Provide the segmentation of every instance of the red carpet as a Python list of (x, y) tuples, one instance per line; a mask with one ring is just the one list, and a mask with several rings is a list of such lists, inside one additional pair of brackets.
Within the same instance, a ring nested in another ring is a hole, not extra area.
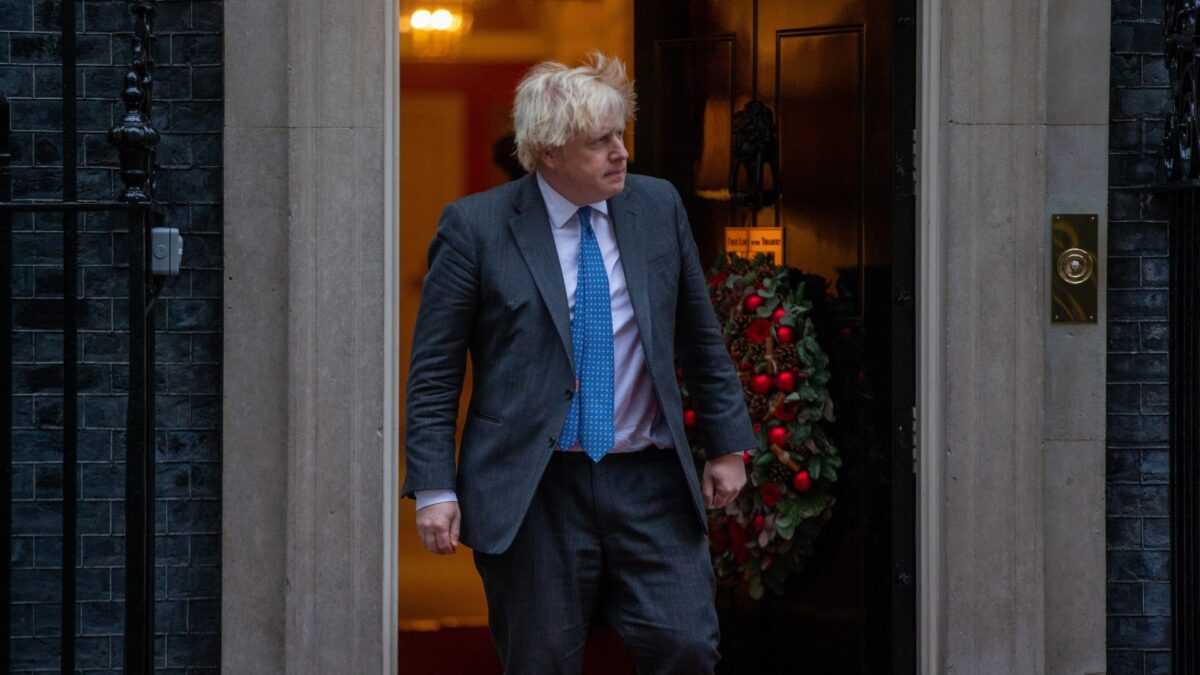
[[(500, 675), (501, 667), (487, 628), (476, 627), (460, 628), (445, 628), (435, 631), (402, 631), (399, 635), (399, 675)], [(585, 658), (584, 675), (634, 675), (634, 665), (631, 657), (626, 653), (620, 636), (607, 625), (593, 629), (590, 633)]]

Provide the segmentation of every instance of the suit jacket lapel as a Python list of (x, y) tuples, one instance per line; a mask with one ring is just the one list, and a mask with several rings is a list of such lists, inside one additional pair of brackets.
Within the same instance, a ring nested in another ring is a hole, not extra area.
[(652, 332), (652, 319), (647, 278), (647, 262), (645, 256), (645, 247), (642, 237), (643, 228), (639, 227), (637, 210), (627, 190), (609, 200), (609, 215), (613, 225), (627, 288), (633, 308), (643, 350), (648, 365), (654, 363)]
[(551, 317), (562, 342), (573, 372), (575, 368), (573, 356), (568, 302), (557, 251), (544, 203), (538, 189), (535, 176), (531, 174), (522, 182), (514, 205), (515, 213), (510, 217), (508, 224)]

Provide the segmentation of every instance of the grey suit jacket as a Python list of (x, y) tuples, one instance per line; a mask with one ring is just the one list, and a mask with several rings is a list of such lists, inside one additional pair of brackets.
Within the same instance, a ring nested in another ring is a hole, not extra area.
[[(550, 223), (533, 174), (502, 186), (452, 202), (444, 210), (430, 254), (414, 335), (407, 390), (406, 475), (402, 496), (426, 489), (456, 488), (461, 510), (461, 541), (475, 550), (491, 554), (504, 552), (514, 538), (551, 455), (570, 405), (575, 380), (568, 303)], [(609, 210), (651, 380), (666, 420), (702, 526), (707, 520), (684, 428), (674, 360), (679, 356), (709, 458), (756, 446), (743, 394), (714, 313), (696, 247), (680, 197), (668, 181), (629, 174), (624, 191), (609, 200)], [(455, 469), (456, 418), (468, 351), (471, 357), (473, 389)]]

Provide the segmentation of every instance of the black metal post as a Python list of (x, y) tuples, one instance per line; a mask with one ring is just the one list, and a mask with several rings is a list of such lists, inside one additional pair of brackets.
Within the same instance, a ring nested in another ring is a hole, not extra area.
[(129, 220), (129, 302), (128, 306), (130, 367), (126, 438), (126, 570), (125, 624), (125, 674), (150, 673), (153, 663), (153, 632), (146, 619), (153, 609), (153, 559), (147, 560), (147, 541), (154, 538), (153, 508), (147, 508), (147, 501), (152, 504), (153, 494), (148, 494), (146, 481), (147, 457), (153, 450), (153, 445), (147, 445), (148, 430), (145, 416), (149, 385), (154, 375), (147, 368), (145, 335), (147, 331), (146, 290), (144, 279), (145, 240), (144, 236), (146, 219), (143, 214), (131, 214)]
[[(144, 305), (145, 330), (143, 343), (146, 387), (144, 409), (145, 427), (143, 445), (145, 450), (143, 477), (145, 488), (146, 535), (143, 547), (143, 565), (147, 572), (145, 583), (146, 610), (144, 616), (143, 634), (149, 662), (153, 664), (155, 642), (155, 602), (156, 516), (155, 505), (156, 485), (156, 378), (154, 309), (157, 298), (156, 290)], [(148, 269), (151, 229), (162, 214), (143, 213), (143, 261), (142, 276), (145, 290), (152, 287), (153, 276)], [(153, 665), (147, 671), (154, 672)]]
[(57, 201), (55, 202), (30, 202), (10, 203), (0, 202), (0, 212), (9, 213), (21, 212), (26, 213), (57, 213), (71, 210), (78, 213), (89, 212), (134, 212), (151, 211), (155, 206), (149, 202), (135, 203), (109, 202), (99, 202)]
[(1196, 456), (1200, 441), (1200, 316), (1200, 233), (1197, 228), (1200, 218), (1200, 124), (1195, 103), (1198, 93), (1196, 71), (1200, 64), (1200, 54), (1195, 47), (1200, 36), (1197, 30), (1200, 6), (1183, 0), (1167, 0), (1164, 9), (1164, 64), (1170, 77), (1172, 109), (1166, 118), (1163, 131), (1159, 170), (1160, 186), (1171, 203), (1168, 237), (1170, 266), (1169, 297), (1169, 356), (1170, 470), (1169, 486), (1172, 673), (1179, 675), (1200, 675), (1200, 456)]
[(1183, 561), (1185, 576), (1181, 580), (1181, 593), (1190, 607), (1179, 627), (1189, 632), (1178, 631), (1180, 641), (1189, 641), (1186, 652), (1188, 672), (1194, 675), (1200, 673), (1200, 636), (1197, 632), (1200, 619), (1200, 552), (1200, 466), (1195, 450), (1200, 439), (1200, 420), (1197, 413), (1200, 396), (1200, 324), (1197, 320), (1197, 294), (1200, 290), (1200, 238), (1197, 234), (1197, 195), (1193, 190), (1190, 194), (1189, 220), (1187, 224), (1186, 253), (1187, 266), (1182, 270), (1187, 284), (1184, 311), (1186, 315), (1184, 346), (1186, 357), (1187, 377), (1183, 384), (1188, 390), (1183, 402), (1186, 408), (1181, 410), (1182, 419), (1188, 434), (1187, 444), (1178, 446), (1175, 454), (1180, 466), (1171, 478), (1186, 492), (1185, 506), (1175, 517), (1181, 521), (1177, 528), (1181, 533), (1182, 550), (1187, 557)]
[(1185, 506), (1174, 517), (1180, 521), (1177, 527), (1182, 543), (1181, 550), (1186, 557), (1182, 562), (1181, 571), (1186, 575), (1181, 578), (1180, 595), (1185, 598), (1190, 611), (1186, 611), (1177, 634), (1180, 641), (1186, 641), (1187, 672), (1193, 675), (1200, 675), (1200, 610), (1200, 508), (1200, 465), (1196, 453), (1197, 444), (1200, 440), (1200, 415), (1197, 408), (1200, 403), (1200, 322), (1195, 315), (1198, 309), (1197, 294), (1200, 290), (1200, 237), (1197, 232), (1197, 192), (1192, 190), (1189, 194), (1189, 215), (1184, 256), (1187, 265), (1182, 271), (1186, 285), (1183, 310), (1186, 315), (1184, 325), (1186, 331), (1184, 349), (1187, 372), (1183, 385), (1187, 390), (1180, 413), (1188, 435), (1186, 444), (1178, 446), (1175, 453), (1180, 468), (1172, 474), (1172, 481), (1185, 492)]
[[(128, 303), (130, 384), (127, 413), (126, 448), (126, 531), (125, 674), (151, 673), (154, 665), (154, 496), (154, 337), (146, 251), (153, 214), (142, 211), (130, 214), (128, 237), (129, 246)], [(151, 26), (156, 9), (152, 0), (132, 0), (129, 6), (135, 18), (132, 63), (125, 76), (122, 96), (126, 110), (122, 121), (109, 132), (109, 140), (120, 152), (121, 176), (125, 186), (119, 201), (135, 204), (153, 204), (154, 158), (159, 136), (151, 121), (151, 95), (153, 87), (153, 38)]]
[[(1177, 285), (1173, 280), (1170, 284), (1168, 299), (1168, 342), (1169, 346), (1168, 365), (1168, 394), (1172, 413), (1169, 417), (1169, 447), (1176, 447), (1181, 436), (1179, 416), (1174, 413), (1178, 395), (1176, 383), (1178, 379), (1177, 372), (1179, 366), (1178, 349), (1182, 332), (1179, 324), (1181, 299), (1177, 290)], [(1176, 217), (1181, 208), (1183, 191), (1173, 191), (1168, 194), (1172, 216), (1168, 227), (1168, 252), (1170, 268), (1175, 275), (1179, 272), (1178, 259), (1179, 253), (1174, 243), (1178, 236)], [(1175, 642), (1174, 631), (1182, 617), (1177, 588), (1173, 584), (1171, 595), (1171, 616), (1175, 618), (1172, 627), (1172, 641)], [(1179, 495), (1176, 481), (1170, 480), (1168, 490), (1168, 513), (1176, 513)], [(1176, 540), (1171, 545), (1169, 575), (1173, 581), (1178, 578), (1178, 558), (1176, 550), (1180, 542)], [(1169, 472), (1175, 474), (1175, 458), (1172, 452), (1169, 461)], [(1173, 656), (1176, 666), (1180, 664), (1182, 655), (1177, 650)], [(1176, 537), (1174, 520), (1170, 525), (1172, 539)]]
[(1170, 255), (1169, 336), (1170, 463), (1169, 510), (1171, 518), (1171, 540), (1170, 563), (1173, 674), (1200, 675), (1200, 530), (1200, 459), (1195, 452), (1200, 438), (1200, 318), (1196, 315), (1200, 307), (1200, 234), (1196, 231), (1200, 218), (1200, 185), (1178, 185), (1170, 192), (1171, 214), (1169, 229)]
[(152, 31), (155, 3), (151, 0), (130, 0), (129, 7), (134, 19), (132, 63), (124, 79), (125, 116), (109, 133), (109, 141), (120, 152), (123, 189), (117, 202), (79, 202), (77, 191), (77, 102), (75, 1), (60, 4), (63, 81), (63, 193), (61, 201), (12, 202), (9, 103), (0, 93), (0, 405), (0, 559), (0, 673), (11, 670), (12, 574), (11, 566), (12, 354), (12, 313), (13, 213), (63, 213), (63, 486), (63, 545), (62, 566), (61, 671), (75, 672), (78, 465), (77, 461), (78, 421), (78, 219), (81, 212), (125, 211), (129, 221), (129, 388), (126, 437), (126, 496), (125, 673), (151, 673), (154, 668), (154, 578), (155, 414), (153, 306), (157, 293), (147, 266), (150, 227), (161, 219), (153, 200), (155, 152), (159, 136), (151, 121), (151, 93), (153, 89)]
[[(0, 209), (0, 668), (7, 672), (11, 663), (11, 545), (12, 523), (11, 482), (12, 464), (12, 330), (12, 265), (13, 261), (12, 212)], [(0, 203), (12, 201), (10, 134), (10, 107), (7, 97), (0, 93)]]
[(1200, 418), (1196, 412), (1200, 401), (1200, 325), (1195, 314), (1200, 308), (1196, 295), (1200, 287), (1200, 238), (1197, 234), (1197, 189), (1187, 190), (1185, 211), (1172, 225), (1178, 229), (1176, 236), (1177, 266), (1171, 269), (1172, 285), (1179, 300), (1178, 329), (1178, 349), (1172, 349), (1179, 362), (1172, 375), (1175, 382), (1171, 396), (1179, 395), (1179, 403), (1172, 402), (1172, 414), (1177, 417), (1180, 435), (1172, 449), (1171, 485), (1178, 507), (1172, 510), (1174, 594), (1181, 604), (1179, 615), (1173, 615), (1176, 653), (1181, 665), (1174, 672), (1200, 675), (1200, 636), (1197, 632), (1200, 619), (1200, 543), (1200, 466), (1196, 456), (1196, 448), (1200, 438)]
[[(63, 447), (62, 468), (63, 474), (61, 632), (61, 672), (65, 675), (73, 675), (75, 671), (77, 508), (77, 355), (77, 327), (76, 300), (78, 281), (77, 212), (69, 208), (63, 212), (63, 279)], [(63, 135), (63, 202), (77, 201), (77, 135), (76, 28), (75, 1), (71, 0), (60, 4), (61, 36)]]

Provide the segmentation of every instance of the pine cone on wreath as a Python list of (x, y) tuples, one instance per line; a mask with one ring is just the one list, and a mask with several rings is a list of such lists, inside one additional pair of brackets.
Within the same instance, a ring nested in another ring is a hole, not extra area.
[(747, 353), (749, 342), (744, 338), (737, 338), (730, 343), (730, 352), (735, 356), (739, 358), (744, 357)]
[(765, 356), (765, 351), (763, 345), (759, 343), (748, 343), (746, 351), (742, 359), (752, 363), (756, 363), (762, 360)]
[(775, 355), (778, 362), (786, 364), (796, 363), (798, 360), (798, 354), (795, 345), (791, 343), (775, 345)]
[(769, 411), (769, 403), (765, 395), (751, 393), (747, 400), (747, 408), (752, 420), (758, 420), (763, 418)]
[(793, 477), (793, 473), (789, 468), (779, 461), (775, 461), (770, 463), (767, 469), (767, 476), (770, 481), (783, 485), (790, 485)]

